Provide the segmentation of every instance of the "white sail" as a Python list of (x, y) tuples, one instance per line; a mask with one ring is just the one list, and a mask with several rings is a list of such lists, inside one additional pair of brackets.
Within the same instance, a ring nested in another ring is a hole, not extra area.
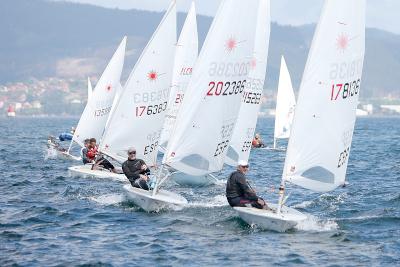
[(124, 37), (121, 43), (111, 59), (95, 87), (82, 114), (75, 131), (73, 138), (73, 140), (81, 146), (83, 146), (83, 142), (85, 139), (95, 137), (98, 141), (101, 137), (111, 109), (114, 98), (120, 84), (120, 79), (124, 63), (126, 43), (126, 37)]
[(251, 67), (249, 75), (249, 80), (245, 89), (242, 95), (242, 101), (239, 114), (230, 145), (229, 149), (226, 156), (225, 163), (232, 166), (236, 166), (239, 160), (248, 160), (250, 154), (251, 144), (254, 134), (261, 102), (267, 64), (270, 30), (270, 0), (261, 0), (259, 9), (256, 35), (255, 40), (255, 45)]
[(173, 1), (155, 32), (139, 58), (115, 104), (100, 144), (100, 151), (119, 161), (124, 161), (127, 157), (126, 153), (129, 147), (135, 147), (137, 152), (137, 157), (143, 159), (148, 165), (155, 165), (159, 142), (167, 106), (171, 82), (176, 39), (176, 8), (175, 1)]
[(304, 73), (294, 117), (293, 126), (288, 146), (283, 176), (285, 180), (305, 188), (320, 192), (329, 191), (344, 183), (355, 122), (356, 110), (360, 89), (365, 47), (365, 0), (335, 0), (326, 2), (313, 41)]
[(240, 107), (241, 94), (246, 85), (251, 65), (251, 61), (253, 53), (259, 3), (259, 0), (223, 0), (212, 24), (195, 67), (187, 89), (186, 95), (178, 114), (177, 121), (167, 147), (166, 156), (163, 162), (182, 172), (192, 175), (201, 175), (217, 171), (222, 169), (226, 152), (231, 138)]
[(89, 76), (87, 80), (88, 84), (88, 98), (87, 98), (89, 102), (90, 97), (91, 98), (93, 90), (92, 85), (90, 79), (90, 78)]
[(198, 37), (196, 15), (195, 5), (193, 1), (189, 11), (176, 46), (175, 59), (173, 74), (172, 83), (164, 125), (160, 143), (165, 146), (166, 143), (169, 139), (174, 126), (179, 109), (183, 100), (186, 89), (192, 74), (193, 67), (198, 55)]
[(275, 118), (274, 143), (274, 148), (275, 146), (276, 139), (282, 139), (289, 138), (290, 134), (291, 127), (293, 119), (296, 102), (292, 84), (290, 76), (284, 57), (282, 55), (281, 59), (281, 63), (279, 79), (278, 88), (276, 107)]

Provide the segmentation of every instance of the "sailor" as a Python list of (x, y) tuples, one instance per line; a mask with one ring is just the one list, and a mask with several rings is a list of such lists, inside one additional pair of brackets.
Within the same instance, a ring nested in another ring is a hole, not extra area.
[(230, 175), (227, 182), (226, 191), (226, 196), (229, 203), (231, 207), (254, 207), (260, 209), (269, 209), (265, 201), (261, 198), (257, 196), (255, 191), (251, 187), (248, 182), (245, 175), (248, 171), (249, 167), (247, 161), (239, 160), (237, 170)]
[(55, 137), (50, 135), (48, 138), (48, 148), (53, 148), (60, 152), (66, 152), (67, 150), (60, 145), (56, 140)]
[(260, 148), (265, 147), (265, 145), (262, 140), (259, 133), (256, 133), (256, 134), (252, 142), (252, 147), (255, 148)]
[(81, 150), (81, 155), (83, 163), (83, 164), (87, 164), (92, 162), (88, 157), (88, 155), (90, 139), (85, 139), (84, 142), (84, 146)]
[(103, 168), (113, 172), (114, 173), (119, 173), (113, 165), (98, 152), (98, 147), (96, 143), (96, 139), (94, 138), (89, 139), (88, 151), (86, 154), (90, 162), (94, 162), (92, 169), (96, 169), (99, 165)]
[(137, 159), (136, 156), (136, 149), (134, 148), (129, 148), (128, 151), (128, 159), (122, 164), (122, 168), (123, 172), (130, 182), (133, 187), (140, 188), (145, 190), (149, 190), (149, 188), (147, 182), (149, 179), (150, 171), (145, 162), (141, 159)]

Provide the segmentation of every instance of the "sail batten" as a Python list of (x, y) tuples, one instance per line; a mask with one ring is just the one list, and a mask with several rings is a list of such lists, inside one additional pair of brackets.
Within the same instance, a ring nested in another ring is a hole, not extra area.
[(336, 0), (326, 2), (314, 36), (299, 92), (298, 101), (295, 111), (292, 129), (288, 146), (283, 175), (284, 180), (311, 190), (321, 192), (331, 191), (337, 187), (344, 184), (354, 128), (356, 111), (360, 90), (365, 47), (365, 0)]

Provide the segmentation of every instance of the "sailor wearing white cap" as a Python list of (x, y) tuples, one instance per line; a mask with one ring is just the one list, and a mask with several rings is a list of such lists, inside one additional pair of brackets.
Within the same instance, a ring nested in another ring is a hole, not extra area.
[(252, 189), (247, 180), (245, 176), (249, 169), (249, 165), (247, 161), (243, 160), (239, 160), (238, 163), (237, 170), (230, 175), (227, 182), (226, 191), (226, 196), (229, 203), (231, 207), (239, 206), (240, 207), (250, 206), (261, 209), (268, 209), (266, 202), (261, 198), (257, 196), (255, 190)]

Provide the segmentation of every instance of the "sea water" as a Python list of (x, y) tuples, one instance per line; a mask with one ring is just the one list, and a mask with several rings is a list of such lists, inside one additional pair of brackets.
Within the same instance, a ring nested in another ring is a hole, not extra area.
[[(126, 265), (147, 266), (264, 266), (275, 265), (358, 266), (383, 265), (392, 266), (400, 264), (400, 118), (360, 118), (357, 122), (347, 174), (348, 185), (329, 193), (319, 194), (293, 186), (288, 186), (289, 198), (287, 204), (308, 214), (308, 220), (286, 233), (279, 233), (262, 230), (244, 223), (228, 205), (224, 196), (224, 185), (197, 188), (183, 187), (167, 183), (168, 189), (181, 194), (190, 201), (184, 209), (157, 214), (144, 212), (124, 197), (123, 184), (110, 180), (69, 177), (67, 168), (80, 162), (57, 159), (54, 151), (47, 151), (46, 144), (48, 134), (58, 135), (77, 123), (77, 118), (0, 118), (1, 139), (0, 144), (0, 265), (43, 266), (65, 265), (122, 266)], [(253, 150), (251, 154), (249, 178), (256, 189), (266, 200), (276, 202), (285, 154), (285, 151)], [(265, 142), (271, 145), (274, 119), (259, 119), (257, 131), (261, 133)], [(234, 168), (227, 167), (217, 176), (224, 180)]]

